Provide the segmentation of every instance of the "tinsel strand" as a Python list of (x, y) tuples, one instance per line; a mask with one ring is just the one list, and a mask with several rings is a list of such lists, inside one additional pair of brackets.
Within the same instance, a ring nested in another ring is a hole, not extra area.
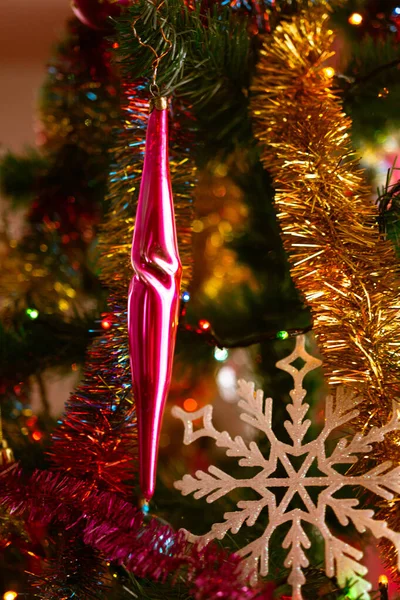
[[(56, 556), (48, 560), (45, 565), (43, 571), (40, 575), (31, 575), (31, 581), (32, 587), (36, 588), (35, 598), (42, 600), (63, 600), (67, 598), (81, 597), (90, 600), (101, 600), (105, 598), (111, 582), (111, 577), (107, 572), (107, 568), (98, 551), (84, 544), (78, 535), (74, 535), (73, 529), (56, 537)], [(96, 586), (92, 586), (95, 580)]]
[[(170, 526), (160, 524), (155, 518), (145, 522), (143, 512), (114, 493), (98, 491), (94, 484), (57, 473), (37, 471), (28, 476), (17, 468), (0, 472), (0, 505), (7, 508), (10, 512), (31, 522), (61, 527), (62, 531), (79, 530), (80, 536), (76, 550), (65, 549), (72, 564), (72, 573), (78, 576), (77, 569), (73, 567), (82, 543), (91, 548), (94, 554), (87, 553), (90, 569), (99, 570), (98, 552), (109, 560), (121, 565), (138, 576), (163, 581), (170, 575), (176, 580), (180, 575), (185, 578), (189, 590), (195, 600), (209, 600), (218, 596), (222, 600), (269, 600), (271, 596), (269, 585), (262, 591), (258, 588), (250, 588), (243, 579), (240, 567), (241, 561), (238, 556), (229, 554), (214, 544), (210, 544), (204, 549), (186, 542), (184, 532), (174, 532)], [(52, 563), (47, 568), (41, 588), (42, 598), (49, 598), (48, 593), (62, 582), (56, 564)]]
[[(94, 342), (89, 350), (83, 379), (79, 386), (66, 403), (65, 416), (53, 435), (51, 454), (56, 467), (76, 477), (92, 481), (101, 489), (108, 488), (125, 494), (131, 489), (135, 471), (136, 437), (136, 420), (134, 407), (130, 394), (130, 384), (128, 367), (129, 363), (124, 347), (115, 347), (115, 338), (120, 335), (121, 327), (116, 320), (108, 332)], [(114, 315), (118, 314), (123, 317), (125, 311), (114, 304)]]
[[(263, 165), (273, 175), (276, 193), (276, 208), (282, 230), (284, 246), (290, 256), (292, 276), (299, 290), (303, 293), (313, 312), (314, 329), (323, 358), (327, 378), (330, 385), (344, 384), (354, 387), (364, 399), (359, 413), (357, 426), (361, 428), (386, 423), (393, 409), (393, 403), (399, 396), (400, 301), (396, 260), (393, 248), (379, 233), (378, 210), (372, 203), (358, 163), (350, 144), (351, 121), (342, 111), (340, 100), (331, 88), (331, 79), (325, 69), (331, 50), (333, 35), (328, 23), (329, 15), (323, 10), (314, 9), (278, 26), (273, 36), (264, 45), (252, 87), (251, 108), (256, 138), (260, 141)], [(388, 441), (374, 449), (373, 460), (380, 464), (388, 459), (400, 463), (400, 434), (393, 434)], [(400, 514), (395, 501), (381, 510), (378, 518), (387, 518), (391, 528), (400, 529)], [(385, 550), (386, 558), (392, 552), (391, 546)], [(394, 566), (396, 558), (391, 555), (390, 563)]]

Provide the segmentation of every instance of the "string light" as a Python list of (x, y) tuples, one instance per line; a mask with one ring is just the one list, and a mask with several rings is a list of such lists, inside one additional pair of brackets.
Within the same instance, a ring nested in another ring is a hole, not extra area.
[(14, 600), (16, 599), (18, 595), (17, 592), (10, 590), (8, 591), (6, 591), (3, 596), (3, 600)]
[(387, 600), (389, 599), (388, 592), (388, 586), (389, 582), (387, 576), (383, 574), (379, 576), (378, 584), (379, 582), (380, 600)]
[(237, 399), (237, 380), (235, 371), (232, 367), (227, 365), (221, 368), (216, 376), (216, 380), (219, 392), (223, 400), (229, 403), (234, 403)]
[(351, 14), (348, 20), (348, 22), (352, 25), (357, 26), (361, 25), (361, 24), (363, 20), (363, 16), (359, 13), (355, 12)]
[(101, 321), (101, 325), (104, 330), (108, 330), (112, 327), (112, 323), (110, 319), (107, 317)]
[(60, 310), (64, 312), (68, 310), (70, 307), (70, 305), (68, 301), (62, 298), (61, 298), (58, 303), (58, 306)]
[(191, 398), (187, 398), (184, 402), (183, 404), (183, 408), (188, 412), (194, 412), (198, 407), (198, 403), (195, 399)]
[(197, 219), (193, 221), (192, 226), (192, 231), (196, 233), (199, 233), (203, 231), (204, 229), (204, 224), (201, 220), (197, 220)]
[(283, 330), (279, 331), (278, 331), (276, 335), (277, 339), (285, 340), (286, 339), (289, 337), (289, 333), (287, 331)]
[(145, 500), (143, 500), (141, 504), (141, 509), (144, 515), (148, 515), (150, 512), (150, 508), (149, 503)]
[(38, 318), (39, 314), (39, 311), (35, 309), (29, 308), (27, 308), (25, 312), (26, 312), (26, 315), (30, 317), (30, 319), (34, 320)]
[(185, 291), (182, 294), (182, 301), (186, 303), (190, 300), (190, 296), (189, 292)]
[(325, 74), (328, 78), (330, 78), (334, 77), (335, 73), (335, 69), (332, 67), (325, 67), (323, 70)]
[(204, 331), (205, 331), (209, 330), (211, 325), (210, 324), (207, 320), (203, 319), (199, 321), (199, 327)]
[(387, 96), (389, 93), (389, 92), (388, 88), (384, 87), (378, 94), (378, 98), (382, 98)]
[(218, 361), (222, 362), (226, 360), (227, 359), (229, 354), (227, 349), (225, 348), (220, 348), (216, 347), (214, 351), (214, 358)]

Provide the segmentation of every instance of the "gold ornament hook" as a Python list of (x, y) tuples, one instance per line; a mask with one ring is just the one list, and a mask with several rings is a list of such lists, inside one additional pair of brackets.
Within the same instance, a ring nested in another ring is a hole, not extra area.
[[(134, 21), (132, 25), (132, 29), (135, 36), (141, 46), (149, 49), (153, 54), (155, 58), (154, 59), (152, 65), (153, 70), (152, 81), (149, 88), (150, 92), (153, 97), (157, 97), (161, 96), (160, 90), (156, 80), (157, 80), (158, 69), (161, 61), (170, 51), (172, 47), (172, 42), (167, 37), (161, 24), (160, 30), (163, 40), (169, 45), (166, 49), (162, 54), (158, 55), (157, 51), (149, 44), (142, 41), (136, 29), (136, 25), (140, 18), (142, 17), (138, 16)], [(157, 13), (166, 1), (163, 0), (156, 7)], [(155, 5), (152, 1), (151, 4)]]

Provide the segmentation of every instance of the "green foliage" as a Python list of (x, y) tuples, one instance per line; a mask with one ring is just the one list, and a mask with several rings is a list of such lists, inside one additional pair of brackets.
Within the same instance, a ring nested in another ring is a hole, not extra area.
[(249, 50), (249, 39), (244, 22), (236, 20), (229, 9), (217, 13), (216, 8), (212, 14), (202, 15), (198, 6), (194, 10), (190, 10), (179, 0), (168, 0), (158, 9), (155, 3), (145, 0), (132, 6), (116, 24), (120, 46), (119, 53), (122, 58), (125, 71), (131, 74), (133, 78), (152, 78), (154, 55), (149, 48), (153, 48), (158, 56), (165, 55), (161, 60), (158, 71), (157, 82), (167, 96), (179, 90), (179, 94), (190, 99), (193, 103), (207, 103), (227, 82), (232, 83), (236, 82), (239, 87), (246, 81), (248, 76), (246, 69)]
[(396, 160), (394, 164), (388, 171), (385, 185), (378, 189), (378, 204), (380, 212), (381, 222), (381, 229), (383, 233), (385, 233), (392, 242), (398, 256), (400, 256), (400, 182), (398, 181), (392, 185), (391, 181), (394, 173), (400, 170), (396, 165)]
[[(211, 136), (214, 148), (226, 148), (229, 139), (233, 147), (235, 140), (247, 135), (248, 124), (246, 91), (251, 77), (252, 51), (245, 21), (237, 21), (229, 9), (202, 16), (198, 7), (192, 11), (183, 6), (181, 0), (168, 0), (158, 12), (153, 3), (145, 0), (132, 6), (123, 18), (117, 21), (119, 52), (125, 73), (134, 78), (152, 79), (154, 54), (149, 50), (149, 45), (160, 55), (167, 51), (158, 68), (157, 81), (162, 93), (168, 95), (174, 94), (185, 100), (193, 109), (204, 137), (210, 144)], [(133, 23), (142, 43), (133, 33)], [(164, 37), (172, 42), (171, 49)]]
[(399, 106), (400, 102), (400, 81), (398, 75), (398, 71), (400, 64), (400, 48), (398, 43), (391, 39), (374, 39), (368, 35), (361, 43), (355, 44), (352, 48), (351, 58), (346, 70), (351, 76), (352, 80), (346, 87), (344, 95), (344, 108), (353, 118), (353, 134), (356, 139), (368, 139), (380, 142), (382, 138), (382, 133), (399, 126), (400, 120)]
[[(400, 62), (400, 47), (392, 28), (391, 13), (398, 4), (397, 0), (377, 0), (373, 2), (366, 0), (347, 0), (342, 7), (337, 7), (333, 15), (333, 25), (338, 31), (339, 58), (342, 62), (343, 72), (339, 72), (338, 82), (342, 89), (345, 111), (352, 116), (353, 124), (353, 137), (357, 144), (364, 141), (381, 142), (384, 133), (399, 126), (400, 122), (398, 106), (400, 99), (400, 84), (398, 73)], [(354, 11), (360, 13), (364, 19), (359, 26), (350, 25), (349, 18)]]
[[(142, 600), (192, 600), (192, 595), (188, 593), (187, 586), (185, 582), (178, 581), (173, 583), (169, 581), (162, 583), (141, 579), (132, 574), (120, 569), (119, 578), (120, 584), (125, 593), (122, 600), (129, 600), (135, 598), (139, 598)], [(117, 599), (120, 600), (120, 595)]]
[(7, 152), (0, 162), (0, 188), (3, 194), (10, 197), (14, 206), (15, 207), (26, 204), (31, 201), (38, 181), (43, 175), (47, 167), (47, 161), (40, 153), (33, 149), (29, 149), (25, 155), (17, 156), (9, 152)]
[(16, 380), (24, 378), (50, 367), (65, 368), (70, 369), (72, 363), (83, 363), (87, 346), (94, 334), (89, 331), (93, 325), (94, 317), (87, 315), (83, 317), (76, 315), (74, 319), (66, 322), (60, 315), (46, 315), (33, 320), (25, 315), (14, 316), (13, 322), (6, 325), (0, 323), (0, 378), (4, 384), (9, 378)]

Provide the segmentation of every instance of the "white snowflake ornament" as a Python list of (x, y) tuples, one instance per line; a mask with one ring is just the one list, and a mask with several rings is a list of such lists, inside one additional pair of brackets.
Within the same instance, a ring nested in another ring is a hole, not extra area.
[[(389, 529), (385, 521), (374, 520), (374, 510), (358, 508), (359, 502), (355, 497), (337, 498), (334, 494), (346, 486), (360, 486), (387, 500), (400, 491), (400, 467), (392, 468), (390, 460), (359, 476), (340, 474), (334, 465), (356, 463), (360, 454), (364, 455), (372, 450), (372, 444), (383, 441), (385, 434), (400, 429), (398, 408), (394, 405), (392, 419), (381, 428), (373, 427), (366, 434), (358, 433), (350, 439), (342, 437), (328, 456), (326, 450), (326, 441), (331, 432), (354, 418), (357, 414), (355, 407), (360, 401), (350, 389), (338, 388), (334, 396), (328, 396), (326, 401), (325, 426), (316, 439), (302, 443), (312, 422), (305, 418), (309, 405), (303, 402), (307, 392), (303, 387), (304, 376), (310, 371), (320, 366), (321, 362), (305, 351), (305, 336), (297, 336), (295, 350), (286, 358), (275, 365), (293, 376), (294, 387), (290, 394), (293, 403), (286, 405), (290, 419), (283, 423), (291, 440), (288, 444), (277, 439), (272, 429), (272, 398), (265, 398), (261, 390), (254, 391), (254, 383), (238, 381), (239, 406), (242, 410), (241, 419), (267, 436), (270, 446), (269, 457), (264, 457), (254, 440), (249, 445), (239, 436), (232, 439), (228, 433), (216, 431), (212, 423), (212, 406), (208, 405), (196, 412), (189, 413), (175, 406), (171, 414), (182, 420), (185, 428), (184, 443), (189, 444), (202, 437), (213, 437), (218, 447), (225, 448), (227, 456), (239, 458), (239, 466), (260, 468), (259, 472), (251, 478), (236, 479), (213, 465), (208, 468), (208, 473), (197, 471), (194, 476), (186, 475), (174, 485), (185, 495), (192, 493), (196, 499), (204, 497), (210, 504), (237, 488), (250, 488), (259, 494), (259, 499), (250, 501), (242, 500), (237, 503), (238, 511), (225, 513), (223, 522), (214, 524), (209, 532), (201, 536), (187, 534), (190, 541), (204, 545), (214, 538), (223, 539), (228, 532), (237, 533), (244, 524), (250, 527), (260, 518), (265, 518), (266, 526), (262, 535), (237, 552), (245, 559), (244, 568), (256, 581), (258, 572), (263, 576), (268, 575), (270, 539), (275, 530), (286, 522), (291, 525), (282, 545), (288, 551), (283, 565), (291, 570), (288, 580), (292, 587), (292, 600), (302, 600), (301, 588), (305, 581), (303, 569), (310, 564), (306, 551), (312, 544), (302, 524), (308, 523), (318, 529), (325, 543), (325, 570), (328, 577), (337, 576), (339, 585), (344, 586), (349, 580), (354, 582), (353, 591), (365, 600), (369, 597), (370, 584), (363, 579), (368, 570), (361, 564), (362, 552), (343, 541), (332, 532), (326, 521), (326, 510), (330, 506), (341, 525), (353, 524), (360, 533), (368, 530), (377, 538), (385, 537), (393, 543), (400, 556), (400, 534)], [(296, 493), (301, 497), (305, 509), (293, 508), (291, 502)], [(315, 504), (307, 490), (314, 486), (322, 487)], [(298, 470), (293, 466), (290, 457), (304, 457), (304, 461)], [(321, 475), (316, 477), (307, 475), (314, 460)], [(283, 497), (279, 502), (271, 489), (280, 487), (285, 491)], [(279, 461), (284, 468), (287, 475), (274, 477)], [(198, 419), (203, 419), (202, 427), (195, 431), (192, 423)], [(300, 357), (305, 364), (298, 370), (292, 363)]]

